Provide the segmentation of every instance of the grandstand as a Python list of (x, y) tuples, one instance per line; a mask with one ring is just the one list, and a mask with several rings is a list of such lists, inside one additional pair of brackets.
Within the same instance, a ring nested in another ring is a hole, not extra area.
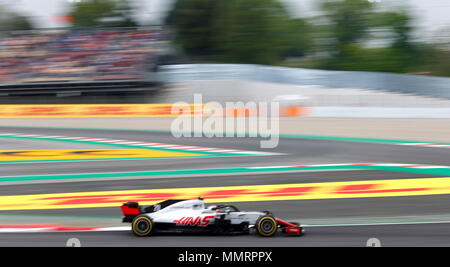
[(107, 30), (83, 31), (75, 31), (60, 33), (42, 33), (31, 32), (11, 34), (0, 39), (0, 95), (55, 93), (55, 90), (81, 90), (85, 92), (103, 90), (126, 90), (127, 88), (140, 87), (157, 82), (154, 73), (158, 63), (158, 57), (164, 54), (168, 43), (162, 31), (145, 29), (119, 29)]

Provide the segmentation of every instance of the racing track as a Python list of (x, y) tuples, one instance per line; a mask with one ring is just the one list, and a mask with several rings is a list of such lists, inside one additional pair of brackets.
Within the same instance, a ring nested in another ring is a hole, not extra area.
[[(424, 194), (388, 197), (360, 197), (240, 202), (235, 204), (243, 209), (272, 210), (277, 216), (319, 227), (308, 227), (306, 237), (297, 238), (280, 236), (263, 240), (257, 236), (157, 236), (149, 238), (136, 238), (127, 231), (93, 232), (0, 233), (0, 246), (64, 246), (68, 238), (78, 237), (84, 246), (281, 246), (364, 246), (368, 238), (378, 237), (385, 246), (450, 246), (450, 235), (444, 234), (450, 231), (450, 194), (429, 195)], [(260, 156), (161, 158), (126, 160), (87, 161), (81, 162), (0, 164), (1, 176), (20, 176), (60, 174), (155, 171), (266, 166), (347, 163), (408, 163), (413, 164), (450, 165), (450, 149), (422, 147), (400, 146), (370, 143), (282, 138), (274, 151), (280, 155)], [(88, 178), (81, 180), (51, 180), (20, 182), (0, 182), (0, 196), (14, 196), (43, 194), (176, 188), (222, 187), (245, 185), (260, 185), (376, 181), (398, 179), (445, 177), (441, 175), (407, 172), (395, 172), (384, 170), (368, 170), (356, 169), (332, 170), (319, 169), (306, 171), (270, 172), (239, 174), (211, 174), (176, 176), (128, 177), (106, 179)], [(0, 128), (0, 132), (49, 135), (81, 136), (95, 138), (109, 138), (147, 142), (259, 151), (259, 140), (250, 138), (193, 138), (175, 139), (169, 133), (129, 131)], [(88, 208), (13, 210), (0, 210), (0, 224), (29, 224), (52, 223), (81, 226), (120, 226), (120, 210), (116, 207), (96, 207)], [(51, 143), (53, 147), (81, 149), (77, 144), (36, 142), (21, 140), (0, 139), (1, 149), (42, 149)], [(359, 226), (344, 226), (352, 223)]]

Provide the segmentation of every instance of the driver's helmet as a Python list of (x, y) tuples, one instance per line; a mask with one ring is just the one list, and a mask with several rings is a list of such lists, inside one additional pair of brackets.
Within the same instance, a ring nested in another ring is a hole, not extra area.
[(208, 206), (207, 209), (215, 212), (219, 212), (221, 210), (219, 210), (217, 205), (210, 205), (212, 206)]

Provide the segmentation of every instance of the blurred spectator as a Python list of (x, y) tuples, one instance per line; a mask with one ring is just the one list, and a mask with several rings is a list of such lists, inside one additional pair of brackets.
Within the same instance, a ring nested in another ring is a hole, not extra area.
[(0, 40), (0, 83), (31, 82), (54, 82), (104, 80), (126, 80), (143, 79), (150, 66), (151, 60), (160, 49), (160, 44), (165, 41), (160, 32), (133, 30), (115, 30), (100, 32), (79, 32), (55, 34), (37, 34), (7, 37)]

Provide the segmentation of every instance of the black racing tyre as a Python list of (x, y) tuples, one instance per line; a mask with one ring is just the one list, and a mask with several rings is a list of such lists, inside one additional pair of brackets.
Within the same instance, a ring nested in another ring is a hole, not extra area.
[(256, 227), (257, 233), (261, 236), (266, 237), (270, 237), (274, 236), (277, 232), (278, 230), (278, 226), (276, 221), (274, 217), (270, 216), (261, 216), (256, 223)]
[(143, 237), (151, 235), (153, 231), (154, 225), (152, 220), (146, 216), (138, 216), (133, 220), (132, 225), (132, 231), (136, 236)]

